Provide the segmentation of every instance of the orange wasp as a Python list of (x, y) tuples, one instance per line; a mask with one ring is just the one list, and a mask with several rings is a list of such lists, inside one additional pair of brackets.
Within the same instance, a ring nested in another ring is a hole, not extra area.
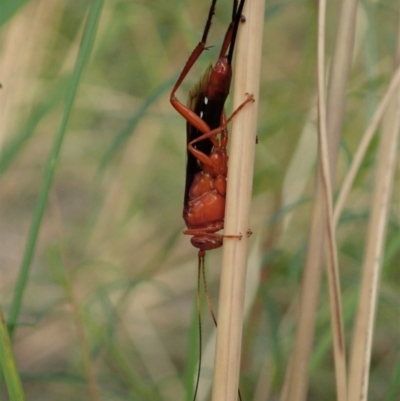
[(232, 114), (229, 118), (226, 118), (224, 107), (230, 88), (232, 76), (232, 60), (236, 38), (240, 22), (246, 20), (241, 16), (245, 0), (233, 0), (233, 6), (232, 19), (225, 36), (218, 59), (214, 67), (209, 66), (200, 80), (190, 92), (187, 106), (180, 102), (175, 94), (194, 64), (206, 48), (206, 43), (217, 0), (212, 0), (207, 20), (201, 40), (191, 54), (171, 92), (170, 99), (171, 105), (187, 120), (187, 160), (183, 215), (187, 228), (183, 233), (192, 236), (191, 241), (192, 245), (198, 249), (198, 298), (200, 349), (199, 368), (194, 398), (195, 399), (198, 387), (201, 361), (201, 329), (200, 306), (200, 277), (202, 272), (207, 300), (215, 325), (218, 325), (207, 293), (204, 266), (205, 252), (222, 246), (224, 237), (241, 239), (243, 235), (224, 235), (216, 233), (224, 228), (227, 176), (228, 171), (227, 164), (228, 160), (227, 149), (228, 136), (227, 125), (240, 110), (248, 103), (254, 101), (253, 95), (246, 94), (246, 99)]
[(213, 0), (201, 41), (193, 51), (171, 92), (170, 99), (171, 105), (187, 120), (187, 160), (183, 215), (187, 228), (183, 234), (192, 235), (191, 241), (192, 245), (199, 249), (199, 258), (204, 259), (205, 252), (222, 246), (224, 237), (242, 238), (239, 236), (226, 236), (216, 233), (224, 227), (225, 202), (228, 155), (226, 150), (228, 138), (227, 125), (240, 110), (248, 103), (254, 101), (253, 96), (246, 93), (246, 99), (233, 113), (227, 120), (224, 107), (229, 92), (232, 75), (232, 59), (236, 37), (240, 21), (245, 19), (241, 15), (245, 0), (241, 0), (238, 7), (238, 1), (234, 0), (232, 20), (225, 35), (218, 61), (214, 67), (210, 66), (198, 83), (190, 92), (188, 106), (181, 103), (175, 94), (184, 79), (194, 64), (206, 47), (206, 42), (217, 0)]

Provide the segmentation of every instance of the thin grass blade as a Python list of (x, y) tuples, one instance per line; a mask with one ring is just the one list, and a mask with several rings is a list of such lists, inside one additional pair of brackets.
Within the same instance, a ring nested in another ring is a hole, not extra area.
[(20, 377), (19, 372), (16, 365), (10, 340), (6, 325), (4, 319), (2, 310), (0, 308), (0, 363), (7, 387), (8, 393), (11, 401), (24, 401), (25, 399), (24, 393)]
[(56, 169), (59, 156), (72, 108), (84, 68), (88, 61), (91, 53), (104, 0), (96, 0), (92, 3), (84, 30), (80, 48), (66, 97), (62, 119), (49, 156), (45, 170), (42, 187), (39, 194), (31, 224), (20, 270), (9, 314), (8, 323), (10, 337), (12, 337), (18, 318), (33, 256), (36, 246), (38, 235), (46, 206), (53, 179)]

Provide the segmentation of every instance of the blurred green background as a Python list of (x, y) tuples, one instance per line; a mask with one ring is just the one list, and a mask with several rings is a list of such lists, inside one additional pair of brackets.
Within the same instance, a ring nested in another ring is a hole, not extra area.
[[(185, 171), (185, 122), (169, 105), (169, 93), (187, 58), (200, 39), (210, 1), (105, 0), (92, 54), (81, 80), (59, 158), (26, 289), (13, 345), (28, 400), (148, 400), (191, 399), (193, 375), (197, 368), (196, 314), (195, 309), (197, 253), (183, 232), (182, 208)], [(253, 201), (250, 270), (251, 300), (244, 330), (241, 382), (242, 400), (278, 399), (291, 349), (296, 322), (300, 280), (308, 232), (317, 146), (316, 127), (316, 36), (317, 0), (267, 1), (266, 6)], [(0, 301), (6, 317), (11, 303), (47, 159), (59, 126), (89, 7), (93, 3), (87, 0), (64, 1), (38, 0), (1, 1), (0, 8), (0, 264)], [(395, 1), (362, 1), (360, 6), (353, 69), (350, 77), (345, 124), (336, 181), (339, 186), (362, 134), (391, 76), (399, 9)], [(370, 400), (388, 400), (395, 375), (399, 370), (399, 333), (400, 187), (397, 173), (388, 230), (372, 358)], [(370, 147), (338, 229), (339, 262), (341, 267), (347, 340), (350, 345), (357, 298), (374, 174), (377, 140)], [(334, 400), (334, 388), (328, 298), (324, 283), (310, 377), (309, 400)], [(182, 101), (209, 63), (215, 61), (231, 15), (231, 0), (219, 0), (209, 39), (212, 48), (203, 55), (177, 94)], [(207, 254), (209, 290), (217, 310), (220, 249)], [(329, 63), (334, 40), (338, 4), (332, 1), (328, 8), (327, 57)], [(205, 396), (211, 373), (212, 355), (205, 355), (199, 399)], [(214, 327), (205, 310), (203, 328), (205, 348), (211, 343)]]

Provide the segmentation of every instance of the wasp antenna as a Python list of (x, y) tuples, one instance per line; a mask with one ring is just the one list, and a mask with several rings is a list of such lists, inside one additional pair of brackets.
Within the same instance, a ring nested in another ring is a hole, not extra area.
[(201, 309), (201, 294), (200, 292), (202, 271), (204, 268), (204, 251), (199, 251), (198, 258), (198, 266), (197, 289), (197, 303), (198, 323), (199, 345), (198, 369), (195, 388), (193, 397), (193, 401), (195, 401), (197, 394), (199, 385), (201, 368), (202, 356), (202, 332)]
[[(243, 8), (244, 6), (245, 0), (241, 0), (239, 4), (239, 6), (236, 13), (234, 17), (234, 24), (229, 51), (227, 58), (230, 65), (232, 62), (234, 48), (238, 30), (238, 28), (241, 21), (242, 23), (243, 17), (245, 21), (245, 19), (242, 15)], [(237, 2), (237, 0), (234, 1)]]
[(234, 0), (233, 3), (232, 18), (232, 22), (235, 21), (237, 13), (238, 1), (239, 0)]
[(209, 294), (207, 285), (205, 269), (204, 262), (204, 258), (203, 256), (202, 263), (202, 270), (203, 280), (204, 290), (208, 307), (215, 325), (216, 328), (217, 326), (217, 320), (214, 312)]

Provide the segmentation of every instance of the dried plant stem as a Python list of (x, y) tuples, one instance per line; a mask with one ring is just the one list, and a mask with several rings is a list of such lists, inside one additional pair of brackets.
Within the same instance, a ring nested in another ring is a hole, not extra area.
[[(286, 373), (284, 388), (281, 397), (281, 401), (305, 401), (308, 385), (308, 368), (314, 338), (315, 322), (321, 278), (321, 269), (324, 252), (326, 229), (326, 218), (324, 188), (321, 173), (321, 167), (319, 163), (314, 204), (311, 219), (310, 233), (301, 291), (300, 308), (300, 315), (291, 362)], [(343, 121), (348, 77), (352, 59), (357, 5), (357, 0), (350, 0), (341, 2), (341, 7), (335, 45), (327, 98), (327, 133), (329, 156), (330, 181), (334, 182), (338, 151)]]
[(243, 236), (241, 240), (227, 238), (224, 242), (220, 289), (216, 355), (212, 401), (233, 401), (237, 399), (243, 318), (244, 294), (247, 259), (248, 239), (246, 233), (248, 229), (253, 177), (253, 170), (256, 136), (260, 69), (264, 16), (264, 0), (252, 0), (246, 2), (243, 13), (247, 21), (240, 26), (237, 46), (235, 66), (234, 95), (233, 103), (235, 108), (245, 100), (245, 92), (252, 93), (255, 98), (255, 103), (249, 104), (235, 117), (232, 128), (228, 180), (227, 198), (225, 222), (225, 233), (229, 235), (241, 233)]
[[(400, 92), (397, 88), (397, 93), (392, 99), (387, 109), (383, 123), (381, 139), (378, 151), (377, 166), (375, 181), (375, 188), (372, 200), (371, 212), (364, 260), (361, 293), (353, 337), (350, 365), (349, 390), (349, 401), (366, 401), (368, 396), (369, 373), (373, 331), (376, 310), (380, 271), (382, 265), (384, 242), (393, 181), (396, 164), (396, 157), (400, 126)], [(397, 65), (399, 65), (400, 54), (397, 54)], [(400, 27), (399, 25), (398, 42), (400, 42)]]
[(384, 113), (388, 106), (390, 100), (392, 99), (393, 95), (398, 88), (400, 83), (400, 64), (394, 74), (387, 90), (384, 96), (380, 102), (367, 129), (364, 134), (356, 153), (355, 154), (350, 169), (348, 171), (341, 187), (334, 211), (334, 225), (336, 227), (345, 203), (356, 175), (370, 143), (375, 133)]
[[(367, 400), (367, 392), (373, 329), (375, 317), (380, 268), (382, 264), (383, 248), (387, 222), (387, 217), (392, 188), (392, 184), (395, 167), (396, 150), (400, 126), (399, 119), (400, 110), (396, 104), (395, 116), (392, 115), (391, 127), (387, 128), (382, 134), (378, 159), (378, 165), (375, 183), (375, 190), (372, 202), (372, 210), (365, 255), (361, 293), (355, 328), (353, 335), (353, 344), (350, 368), (349, 391), (349, 400)], [(396, 99), (395, 103), (398, 103), (400, 99)]]
[(322, 180), (325, 197), (325, 201), (327, 232), (327, 267), (330, 301), (331, 317), (333, 336), (334, 355), (336, 378), (337, 401), (346, 401), (347, 395), (345, 343), (343, 324), (340, 284), (337, 251), (333, 221), (333, 211), (332, 191), (329, 166), (329, 157), (327, 141), (326, 112), (325, 81), (325, 29), (326, 7), (326, 0), (320, 0), (319, 5), (318, 30), (318, 113), (319, 153)]

